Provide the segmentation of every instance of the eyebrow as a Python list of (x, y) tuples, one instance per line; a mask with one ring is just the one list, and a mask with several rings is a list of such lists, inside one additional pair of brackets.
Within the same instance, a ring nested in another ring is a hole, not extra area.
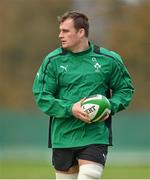
[(70, 29), (60, 28), (58, 29), (61, 31), (68, 32), (69, 30)]

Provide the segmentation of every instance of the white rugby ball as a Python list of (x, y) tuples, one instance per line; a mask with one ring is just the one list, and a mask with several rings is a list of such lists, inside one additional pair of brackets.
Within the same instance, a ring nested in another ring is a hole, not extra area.
[(110, 103), (109, 101), (105, 96), (98, 94), (96, 95), (94, 95), (86, 98), (81, 104), (81, 106), (83, 109), (89, 116), (91, 120), (91, 122), (95, 122), (101, 120), (108, 112), (110, 115), (111, 109)]

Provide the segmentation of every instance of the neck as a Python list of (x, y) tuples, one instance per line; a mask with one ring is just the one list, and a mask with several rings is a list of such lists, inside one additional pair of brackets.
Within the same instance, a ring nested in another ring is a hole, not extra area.
[(89, 48), (89, 45), (87, 37), (86, 39), (82, 40), (80, 43), (75, 46), (69, 49), (74, 53), (76, 53), (84, 51)]

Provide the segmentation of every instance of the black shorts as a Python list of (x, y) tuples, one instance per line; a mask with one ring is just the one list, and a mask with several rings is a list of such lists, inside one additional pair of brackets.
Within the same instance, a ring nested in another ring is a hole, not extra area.
[(108, 145), (96, 144), (92, 145), (90, 145), (82, 147), (74, 148), (54, 148), (53, 151), (52, 162), (56, 170), (65, 171), (69, 169), (71, 167), (78, 164), (78, 159), (82, 159), (91, 161), (99, 163), (105, 166), (106, 157), (108, 150)]

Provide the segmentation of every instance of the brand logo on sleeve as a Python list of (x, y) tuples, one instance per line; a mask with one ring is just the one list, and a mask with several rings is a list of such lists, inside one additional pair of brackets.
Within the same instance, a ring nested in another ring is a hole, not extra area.
[(37, 76), (39, 80), (39, 77), (40, 75), (38, 71)]

